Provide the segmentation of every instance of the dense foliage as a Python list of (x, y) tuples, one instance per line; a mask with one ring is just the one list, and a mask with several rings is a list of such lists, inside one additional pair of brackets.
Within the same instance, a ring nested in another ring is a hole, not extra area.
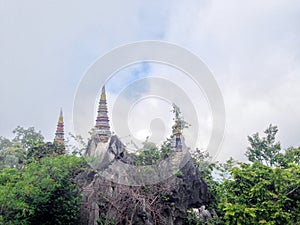
[(0, 169), (7, 168), (16, 168), (21, 169), (24, 165), (27, 159), (27, 154), (29, 149), (34, 147), (38, 143), (44, 143), (44, 138), (39, 130), (38, 133), (32, 126), (27, 129), (19, 126), (13, 130), (14, 137), (10, 141), (10, 139), (4, 137), (0, 137)]
[(0, 221), (4, 224), (73, 224), (77, 221), (79, 213), (79, 195), (77, 190), (71, 179), (78, 171), (82, 163), (81, 159), (75, 156), (70, 156), (64, 155), (55, 157), (46, 157), (39, 161), (34, 161), (27, 165), (25, 169), (21, 171), (14, 168), (7, 168), (0, 172)]
[(63, 145), (57, 143), (43, 142), (44, 139), (40, 133), (31, 128), (26, 129), (19, 127), (13, 131), (15, 137), (11, 140), (0, 136), (0, 224), (77, 224), (80, 207), (80, 196), (78, 190), (71, 180), (83, 168), (84, 160), (73, 155), (64, 155), (65, 149)]
[(296, 165), (292, 165), (288, 168), (273, 168), (254, 161), (252, 165), (244, 163), (240, 164), (240, 167), (236, 167), (231, 170), (233, 176), (233, 180), (226, 180), (220, 187), (220, 202), (219, 207), (225, 212), (224, 217), (225, 224), (297, 224), (300, 220), (300, 193), (299, 189), (300, 181), (300, 167)]
[[(276, 126), (270, 125), (265, 131), (265, 137), (260, 137), (258, 133), (248, 137), (249, 145), (246, 155), (251, 163), (236, 163), (232, 158), (223, 164), (217, 163), (211, 163), (207, 160), (208, 156), (200, 152), (194, 156), (196, 164), (203, 173), (204, 177), (207, 181), (213, 196), (210, 210), (215, 212), (219, 216), (205, 222), (208, 224), (265, 224), (273, 225), (278, 224), (300, 224), (300, 148), (289, 148), (284, 151), (282, 150), (279, 142), (276, 142), (275, 137), (278, 130)], [(191, 224), (203, 224), (204, 222), (194, 216)]]

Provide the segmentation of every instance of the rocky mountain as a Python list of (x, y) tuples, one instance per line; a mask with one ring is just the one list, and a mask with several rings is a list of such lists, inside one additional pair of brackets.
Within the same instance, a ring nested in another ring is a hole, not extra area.
[(78, 175), (75, 180), (77, 185), (80, 187), (82, 195), (81, 220), (81, 224), (87, 225), (106, 224), (166, 224), (170, 225), (175, 224), (186, 224), (187, 210), (193, 208), (200, 208), (209, 203), (210, 195), (207, 185), (202, 178), (200, 172), (195, 166), (190, 156), (188, 151), (176, 152), (172, 153), (167, 159), (159, 161), (156, 165), (140, 166), (135, 165), (134, 159), (133, 155), (126, 154), (125, 147), (117, 136), (112, 136), (107, 143), (101, 143), (95, 136), (90, 140), (86, 154), (89, 161), (89, 167)]

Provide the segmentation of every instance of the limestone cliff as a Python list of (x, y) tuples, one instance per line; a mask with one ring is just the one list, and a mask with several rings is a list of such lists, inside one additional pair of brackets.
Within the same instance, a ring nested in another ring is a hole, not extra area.
[(112, 224), (112, 220), (116, 224), (166, 224), (170, 225), (175, 224), (185, 224), (187, 212), (188, 208), (198, 208), (209, 203), (210, 196), (207, 185), (202, 178), (200, 173), (189, 156), (189, 152), (178, 152), (174, 153), (167, 159), (160, 162), (155, 166), (139, 168), (134, 165), (134, 161), (130, 155), (126, 155), (125, 147), (116, 136), (112, 136), (105, 147), (94, 139), (90, 141), (87, 156), (96, 156), (97, 160), (90, 164), (91, 166), (81, 173), (76, 178), (76, 183), (81, 189), (82, 197), (81, 220), (81, 224), (86, 225), (96, 225), (100, 220), (104, 224)]

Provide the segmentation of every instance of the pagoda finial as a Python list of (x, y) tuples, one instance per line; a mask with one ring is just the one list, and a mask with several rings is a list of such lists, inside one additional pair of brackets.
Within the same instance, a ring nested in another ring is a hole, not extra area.
[(106, 102), (106, 95), (105, 90), (105, 86), (102, 87), (101, 100), (105, 100)]
[(63, 112), (61, 107), (60, 111), (57, 127), (57, 129), (55, 135), (54, 142), (60, 143), (64, 143), (64, 128), (63, 113)]
[(63, 123), (63, 113), (62, 108), (60, 110), (59, 121), (57, 122), (62, 123)]
[(95, 133), (99, 138), (101, 142), (106, 143), (110, 137), (111, 135), (110, 127), (109, 122), (107, 105), (105, 89), (105, 86), (103, 86), (100, 100), (98, 110), (98, 114), (96, 119), (95, 132)]

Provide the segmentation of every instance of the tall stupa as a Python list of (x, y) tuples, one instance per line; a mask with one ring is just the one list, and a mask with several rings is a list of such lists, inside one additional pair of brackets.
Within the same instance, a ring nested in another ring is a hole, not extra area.
[(111, 133), (110, 128), (108, 114), (107, 103), (105, 90), (105, 86), (103, 86), (100, 101), (99, 100), (98, 114), (96, 120), (96, 122), (94, 134), (99, 138), (100, 142), (107, 143), (110, 137), (111, 137)]

